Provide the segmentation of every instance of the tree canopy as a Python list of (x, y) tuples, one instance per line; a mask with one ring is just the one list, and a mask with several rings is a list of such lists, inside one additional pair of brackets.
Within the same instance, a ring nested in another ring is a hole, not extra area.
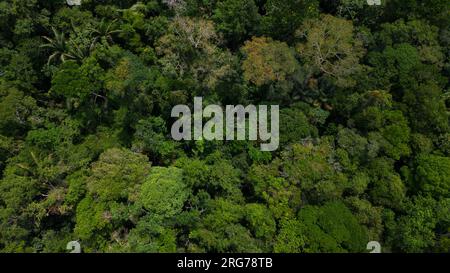
[[(383, 0), (380, 5), (369, 6), (365, 0), (130, 0), (80, 1), (80, 5), (70, 5), (65, 1), (32, 1), (0, 0), (0, 252), (66, 252), (67, 242), (78, 240), (84, 252), (274, 253), (365, 252), (368, 241), (379, 241), (384, 252), (450, 252), (450, 0)], [(192, 109), (194, 97), (203, 97), (203, 105), (279, 105), (279, 149), (269, 152), (259, 150), (263, 139), (235, 141), (208, 140), (204, 139), (176, 141), (171, 137), (172, 108), (180, 103)]]

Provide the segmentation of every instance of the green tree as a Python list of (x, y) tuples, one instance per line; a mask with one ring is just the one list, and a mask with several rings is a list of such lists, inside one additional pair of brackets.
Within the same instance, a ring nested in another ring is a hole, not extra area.
[(58, 72), (54, 76), (52, 80), (52, 87), (49, 92), (54, 94), (58, 96), (62, 96), (68, 99), (75, 98), (81, 101), (77, 103), (80, 103), (85, 100), (91, 95), (95, 92), (94, 87), (91, 83), (88, 77), (83, 72), (80, 67), (76, 62), (72, 61), (68, 61), (63, 64)]
[(405, 186), (399, 174), (394, 171), (393, 161), (386, 158), (377, 158), (369, 163), (369, 175), (371, 178), (371, 184), (368, 185), (371, 189), (369, 193), (372, 199), (372, 203), (374, 204), (396, 209), (401, 209), (405, 200), (406, 190)]
[(258, 86), (260, 86), (278, 81), (284, 81), (288, 79), (288, 77), (295, 73), (299, 66), (293, 50), (284, 42), (276, 41), (266, 37), (253, 37), (251, 41), (247, 41), (242, 49), (245, 58), (242, 64), (242, 68), (244, 72), (244, 79)]
[[(429, 83), (419, 85), (417, 88), (407, 90), (403, 97), (403, 101), (407, 107), (407, 112), (412, 128), (416, 131), (426, 135), (441, 134), (450, 130), (449, 123), (449, 118), (447, 108), (443, 99), (442, 90), (439, 86), (432, 82), (427, 82)], [(422, 113), (419, 115), (416, 113)]]
[(139, 202), (142, 203), (143, 207), (152, 213), (166, 217), (170, 217), (180, 213), (189, 194), (189, 192), (183, 181), (182, 170), (174, 167), (165, 168), (159, 167), (154, 167), (146, 181), (142, 184), (139, 195)]
[(295, 0), (291, 1), (275, 0), (267, 0), (264, 6), (266, 13), (262, 20), (262, 25), (265, 33), (276, 39), (283, 40), (291, 40), (293, 37), (295, 32), (305, 19), (313, 18), (319, 15), (319, 1), (313, 0)]
[(258, 29), (261, 18), (258, 12), (258, 8), (253, 0), (246, 1), (242, 0), (227, 0), (218, 2), (212, 18), (216, 24), (216, 28), (218, 32), (223, 33), (226, 40), (234, 46), (238, 45), (251, 35)]
[(208, 202), (208, 212), (201, 221), (196, 228), (193, 229), (189, 235), (189, 237), (192, 242), (190, 250), (195, 252), (200, 251), (217, 252), (221, 253), (226, 252), (261, 252), (256, 240), (251, 235), (250, 231), (239, 223), (244, 220), (244, 211), (242, 206), (226, 199), (216, 199)]
[(447, 232), (449, 225), (448, 212), (450, 205), (448, 199), (440, 202), (430, 198), (425, 198), (420, 196), (408, 203), (405, 215), (400, 217), (397, 222), (394, 238), (393, 237), (395, 247), (403, 251), (411, 253), (417, 253), (429, 251), (431, 250), (435, 243), (436, 238), (439, 225), (442, 225), (444, 232)]
[(174, 165), (184, 170), (184, 179), (187, 185), (196, 193), (202, 192), (202, 194), (206, 193), (211, 197), (221, 197), (228, 198), (232, 200), (242, 200), (242, 195), (241, 188), (242, 182), (240, 178), (240, 173), (239, 169), (235, 168), (230, 160), (223, 158), (223, 154), (217, 151), (216, 151), (203, 160), (188, 158), (187, 157), (181, 158)]
[(449, 198), (450, 190), (450, 157), (445, 157), (433, 155), (419, 155), (416, 159), (416, 164), (415, 179), (418, 187), (424, 194), (428, 194), (432, 196), (438, 200), (441, 198)]
[(291, 107), (280, 110), (280, 141), (282, 144), (293, 143), (297, 143), (304, 139), (318, 136), (318, 129), (311, 125), (309, 120), (302, 110), (292, 105)]
[(196, 88), (201, 87), (211, 90), (215, 88), (220, 81), (226, 78), (231, 74), (234, 61), (234, 57), (229, 52), (220, 50), (218, 46), (220, 39), (216, 32), (214, 24), (212, 21), (196, 18), (180, 17), (176, 17), (170, 25), (167, 34), (160, 38), (156, 44), (156, 53), (161, 56), (159, 61), (166, 75), (180, 79), (185, 79), (194, 80), (196, 84)]
[(422, 62), (437, 65), (438, 67), (443, 65), (444, 56), (439, 41), (439, 28), (435, 26), (426, 23), (425, 21), (417, 20), (409, 21), (399, 20), (393, 23), (387, 23), (382, 25), (382, 30), (376, 34), (376, 39), (379, 47), (384, 48), (398, 44), (409, 44), (417, 48)]
[(135, 151), (146, 154), (153, 160), (158, 160), (166, 163), (170, 163), (176, 156), (179, 152), (177, 143), (174, 142), (167, 137), (167, 130), (165, 122), (160, 117), (152, 118), (147, 119), (139, 121), (136, 127), (136, 131), (134, 135), (133, 147), (131, 148)]
[(448, 16), (449, 8), (449, 0), (431, 0), (427, 2), (420, 1), (416, 0), (409, 0), (405, 1), (397, 0), (392, 0), (387, 3), (386, 10), (386, 16), (388, 19), (395, 18), (402, 18), (425, 19), (430, 21), (439, 26), (443, 26), (448, 25), (449, 20)]
[(343, 87), (353, 87), (356, 83), (354, 79), (355, 74), (362, 72), (364, 67), (360, 63), (360, 59), (364, 56), (365, 52), (362, 42), (356, 37), (354, 28), (352, 22), (329, 15), (324, 15), (319, 19), (313, 19), (305, 21), (302, 26), (298, 29), (296, 35), (305, 41), (297, 45), (298, 52), (308, 68), (315, 74), (324, 75), (333, 78), (337, 85)]
[(97, 197), (99, 200), (106, 201), (118, 200), (124, 198), (130, 198), (134, 195), (137, 194), (138, 188), (143, 182), (145, 178), (149, 173), (150, 165), (146, 156), (128, 151), (129, 150), (113, 148), (108, 150), (101, 154), (99, 160), (92, 164), (91, 174), (87, 180), (87, 186), (89, 193)]
[(261, 204), (255, 203), (250, 204), (246, 204), (246, 218), (253, 233), (256, 238), (267, 240), (270, 242), (274, 236), (276, 232), (276, 223), (273, 217), (267, 207)]
[[(82, 179), (86, 181), (86, 195), (78, 204), (76, 209), (74, 234), (84, 241), (85, 251), (90, 252), (100, 249), (106, 252), (110, 246), (109, 251), (114, 251), (112, 241), (121, 241), (120, 236), (124, 223), (131, 222), (136, 222), (134, 215), (139, 213), (139, 208), (134, 205), (138, 198), (141, 186), (150, 172), (150, 164), (146, 156), (134, 153), (122, 148), (112, 148), (101, 154), (98, 161), (93, 163), (90, 171), (85, 175), (81, 175)], [(71, 182), (72, 190), (77, 190), (76, 180)]]
[(31, 97), (26, 95), (15, 88), (6, 86), (5, 84), (0, 84), (0, 134), (7, 136), (19, 136), (24, 134), (27, 128), (31, 125), (28, 119), (32, 116), (33, 112), (37, 108), (36, 101)]
[(306, 206), (299, 212), (297, 220), (290, 220), (284, 222), (275, 246), (275, 251), (280, 252), (292, 252), (296, 253), (305, 252), (310, 252), (314, 253), (319, 252), (361, 252), (365, 247), (367, 243), (367, 232), (366, 228), (360, 225), (357, 220), (346, 206), (339, 202), (327, 203), (320, 207), (312, 206)]

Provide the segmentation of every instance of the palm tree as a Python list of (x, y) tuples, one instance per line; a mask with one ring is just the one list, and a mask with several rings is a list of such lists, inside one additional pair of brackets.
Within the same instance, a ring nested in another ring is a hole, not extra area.
[(68, 59), (74, 59), (73, 55), (69, 53), (69, 49), (67, 45), (65, 36), (63, 33), (59, 33), (54, 27), (52, 27), (53, 35), (54, 33), (54, 37), (53, 39), (46, 36), (42, 36), (48, 43), (41, 45), (42, 48), (46, 48), (50, 49), (54, 52), (49, 56), (47, 65), (51, 63), (55, 58), (59, 58), (61, 62), (65, 62)]
[(97, 42), (103, 38), (105, 38), (108, 43), (110, 44), (114, 43), (113, 38), (113, 34), (122, 32), (118, 29), (115, 29), (115, 24), (113, 24), (117, 21), (115, 20), (109, 23), (104, 20), (104, 18), (103, 17), (97, 28), (91, 28), (91, 33), (94, 37), (92, 42), (91, 44), (91, 48), (93, 48)]
[(81, 44), (77, 44), (76, 42), (71, 41), (70, 44), (69, 52), (72, 57), (77, 60), (80, 61), (89, 56), (93, 48), (88, 45)]

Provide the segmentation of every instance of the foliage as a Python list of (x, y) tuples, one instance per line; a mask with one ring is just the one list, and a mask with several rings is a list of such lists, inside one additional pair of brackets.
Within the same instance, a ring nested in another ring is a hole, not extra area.
[(276, 81), (284, 81), (295, 72), (298, 67), (297, 61), (293, 52), (286, 43), (275, 41), (270, 38), (262, 37), (254, 38), (250, 41), (246, 42), (244, 47), (242, 49), (243, 53), (246, 57), (242, 65), (242, 68), (244, 72), (244, 78), (248, 81), (258, 86), (270, 83)]
[[(234, 253), (239, 252), (268, 253), (365, 252), (368, 241), (379, 241), (386, 252), (450, 252), (450, 111), (450, 31), (449, 0), (389, 0), (370, 7), (365, 0), (320, 1), (316, 0), (132, 0), (82, 1), (81, 6), (70, 6), (64, 1), (30, 1), (0, 0), (0, 252), (66, 252), (67, 242), (78, 240), (84, 252), (188, 253), (193, 252)], [(171, 138), (171, 109), (182, 103), (191, 109), (196, 96), (203, 96), (203, 105), (279, 105), (279, 149), (271, 152), (260, 151), (262, 139), (237, 141), (204, 140), (176, 141)]]
[(328, 15), (323, 15), (320, 19), (308, 20), (301, 26), (297, 32), (297, 36), (305, 40), (305, 43), (299, 44), (297, 48), (301, 57), (302, 57), (309, 67), (313, 68), (313, 72), (323, 74), (336, 80), (336, 85), (344, 87), (350, 87), (355, 85), (353, 78), (354, 74), (358, 73), (364, 68), (359, 64), (359, 60), (364, 54), (364, 49), (361, 42), (355, 36), (352, 22)]

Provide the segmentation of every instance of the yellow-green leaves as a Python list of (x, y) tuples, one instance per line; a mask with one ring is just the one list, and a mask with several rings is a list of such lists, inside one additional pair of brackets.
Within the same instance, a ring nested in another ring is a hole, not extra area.
[(149, 176), (145, 181), (141, 188), (139, 198), (139, 202), (141, 202), (145, 209), (153, 213), (166, 217), (172, 217), (181, 211), (186, 200), (189, 194), (189, 190), (184, 183), (182, 178), (182, 170), (174, 167), (165, 168), (161, 167), (154, 167)]
[(252, 41), (247, 41), (242, 49), (245, 58), (242, 64), (242, 68), (244, 72), (244, 79), (258, 86), (260, 86), (274, 82), (280, 81), (284, 81), (298, 69), (299, 65), (293, 52), (286, 43), (272, 40), (271, 38), (263, 37), (253, 37)]
[(305, 41), (298, 44), (297, 49), (301, 58), (314, 72), (331, 77), (335, 80), (336, 85), (343, 87), (350, 87), (355, 85), (356, 83), (352, 76), (361, 71), (363, 67), (359, 63), (360, 58), (365, 54), (362, 42), (356, 38), (352, 22), (329, 15), (322, 15), (320, 19), (307, 20), (297, 31), (297, 36)]
[(87, 179), (87, 186), (90, 193), (100, 199), (105, 201), (116, 200), (124, 198), (133, 199), (133, 194), (136, 194), (137, 186), (143, 182), (150, 169), (150, 163), (146, 156), (129, 151), (129, 150), (113, 148), (108, 150), (101, 155), (99, 160), (92, 165), (91, 175)]

